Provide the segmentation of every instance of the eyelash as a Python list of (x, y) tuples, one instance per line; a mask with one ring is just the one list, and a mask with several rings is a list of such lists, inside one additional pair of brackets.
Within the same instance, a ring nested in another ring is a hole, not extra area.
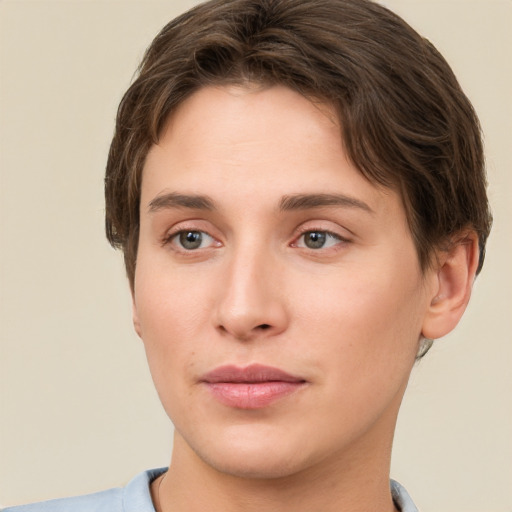
[[(309, 233), (321, 233), (336, 240), (337, 242), (345, 245), (350, 243), (351, 240), (336, 233), (332, 231), (327, 230), (324, 228), (304, 227), (299, 231), (299, 235), (296, 237), (294, 242), (292, 243), (292, 247), (297, 247), (298, 240), (299, 240)], [(322, 249), (331, 249), (335, 250), (340, 248), (338, 247), (326, 247), (328, 248), (321, 247), (317, 249), (314, 249), (306, 247), (300, 247), (316, 252)]]
[[(219, 247), (221, 245), (219, 241), (215, 246), (215, 238), (205, 231), (192, 227), (190, 228), (182, 228), (172, 232), (164, 237), (162, 242), (162, 246), (172, 245), (174, 250), (182, 254), (192, 255), (201, 249), (207, 249), (213, 246)], [(290, 246), (310, 251), (314, 253), (323, 250), (331, 250), (335, 251), (340, 249), (339, 244), (346, 245), (352, 241), (334, 232), (321, 228), (303, 227)], [(214, 244), (210, 243), (207, 247), (187, 248), (180, 244), (179, 246), (172, 243), (182, 235), (188, 233), (200, 233), (203, 239), (205, 235), (212, 240)], [(300, 240), (308, 234), (315, 233), (325, 235), (324, 244), (317, 248), (308, 247), (305, 241), (300, 244)], [(323, 246), (327, 243), (329, 238), (337, 242), (327, 247)]]
[[(215, 241), (216, 239), (206, 231), (195, 228), (197, 227), (185, 228), (181, 227), (181, 228), (168, 234), (163, 238), (162, 242), (162, 246), (174, 245), (173, 241), (177, 239), (180, 235), (190, 233), (199, 233), (204, 236), (205, 235)], [(177, 251), (183, 253), (192, 253), (199, 249), (187, 249), (183, 247), (178, 246), (173, 249)]]

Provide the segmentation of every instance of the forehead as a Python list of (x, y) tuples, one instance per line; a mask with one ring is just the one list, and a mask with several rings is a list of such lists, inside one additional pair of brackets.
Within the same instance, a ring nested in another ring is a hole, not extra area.
[(190, 193), (197, 191), (218, 193), (222, 200), (246, 194), (252, 200), (257, 196), (262, 203), (276, 194), (291, 193), (331, 193), (335, 187), (338, 192), (354, 196), (362, 196), (376, 207), (392, 193), (369, 182), (348, 159), (344, 147), (338, 118), (334, 109), (325, 103), (314, 102), (285, 87), (247, 88), (231, 87), (208, 87), (201, 89), (181, 104), (169, 118), (158, 143), (151, 148), (147, 157), (143, 175), (142, 206), (169, 187)]
[[(267, 151), (263, 152), (261, 157), (280, 146), (284, 153), (290, 146), (282, 142), (303, 141), (307, 139), (312, 144), (326, 142), (317, 136), (330, 136), (330, 142), (341, 143), (341, 133), (336, 113), (332, 107), (324, 102), (311, 100), (284, 86), (276, 86), (270, 87), (251, 85), (246, 87), (232, 86), (203, 87), (180, 104), (167, 121), (160, 137), (159, 145), (173, 143), (174, 149), (193, 138), (210, 151), (214, 148), (205, 145), (211, 141), (222, 151), (222, 144), (230, 145), (233, 152), (240, 148), (264, 142), (262, 136), (272, 134), (274, 143), (268, 146), (270, 140), (265, 140)], [(185, 150), (189, 145), (183, 145), (181, 149)], [(153, 145), (152, 152), (157, 148)]]

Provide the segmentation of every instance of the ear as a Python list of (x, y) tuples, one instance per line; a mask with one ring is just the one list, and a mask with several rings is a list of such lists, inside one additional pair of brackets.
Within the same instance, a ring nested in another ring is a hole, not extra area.
[(138, 315), (137, 307), (135, 301), (134, 295), (132, 290), (132, 320), (134, 328), (137, 334), (141, 339), (142, 337), (142, 332), (140, 323)]
[(425, 338), (436, 339), (445, 335), (455, 328), (466, 308), (469, 301), (479, 259), (479, 249), (478, 238), (475, 232), (469, 232), (453, 240), (449, 250), (439, 252), (437, 272), (434, 273), (434, 293), (423, 323), (422, 334)]

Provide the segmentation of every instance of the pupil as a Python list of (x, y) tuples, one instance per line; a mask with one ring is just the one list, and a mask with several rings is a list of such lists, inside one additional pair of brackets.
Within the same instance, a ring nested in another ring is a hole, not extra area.
[(307, 247), (315, 249), (323, 247), (326, 241), (326, 234), (321, 232), (310, 232), (306, 234), (305, 243)]
[(187, 249), (195, 249), (201, 246), (202, 240), (202, 236), (200, 232), (192, 231), (190, 232), (184, 232), (180, 234), (180, 242), (183, 247)]

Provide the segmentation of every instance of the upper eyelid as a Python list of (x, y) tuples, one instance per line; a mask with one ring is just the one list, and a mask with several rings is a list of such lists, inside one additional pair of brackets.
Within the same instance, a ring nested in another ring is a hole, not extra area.
[(217, 238), (204, 229), (200, 229), (193, 227), (188, 227), (184, 226), (176, 229), (171, 229), (166, 231), (164, 235), (164, 240), (169, 241), (174, 238), (178, 235), (184, 232), (197, 232), (206, 235), (214, 240)]
[(317, 232), (324, 233), (341, 243), (350, 243), (352, 240), (348, 238), (334, 232), (328, 230), (322, 229), (306, 229), (293, 239), (292, 246), (297, 246), (298, 242), (305, 234), (313, 232)]
[[(328, 234), (343, 241), (350, 241), (357, 236), (348, 228), (329, 219), (321, 219), (311, 219), (303, 222), (293, 230), (291, 236), (292, 242), (308, 232), (315, 231), (323, 232)], [(201, 232), (218, 241), (222, 241), (224, 231), (216, 227), (209, 221), (202, 218), (191, 218), (177, 221), (171, 226), (166, 229), (160, 237), (163, 243), (168, 242), (171, 238), (184, 231), (194, 231)], [(336, 226), (332, 228), (324, 224), (326, 223)]]
[[(300, 236), (306, 233), (316, 231), (326, 233), (343, 240), (348, 240), (356, 236), (351, 230), (343, 226), (339, 226), (339, 230), (335, 229), (331, 229), (325, 226), (315, 225), (315, 221), (311, 221), (311, 225), (309, 225), (309, 222), (305, 222), (298, 227), (296, 231), (296, 237)], [(342, 233), (338, 231), (344, 231), (346, 234)], [(317, 222), (327, 222), (325, 221), (316, 221)], [(326, 221), (331, 223), (333, 221)]]
[(190, 219), (181, 220), (172, 224), (171, 226), (165, 229), (164, 236), (171, 236), (180, 232), (190, 230), (188, 231), (193, 231), (202, 232), (210, 236), (215, 237), (211, 232), (216, 230), (211, 229), (211, 223), (200, 218), (197, 219), (194, 218)]

